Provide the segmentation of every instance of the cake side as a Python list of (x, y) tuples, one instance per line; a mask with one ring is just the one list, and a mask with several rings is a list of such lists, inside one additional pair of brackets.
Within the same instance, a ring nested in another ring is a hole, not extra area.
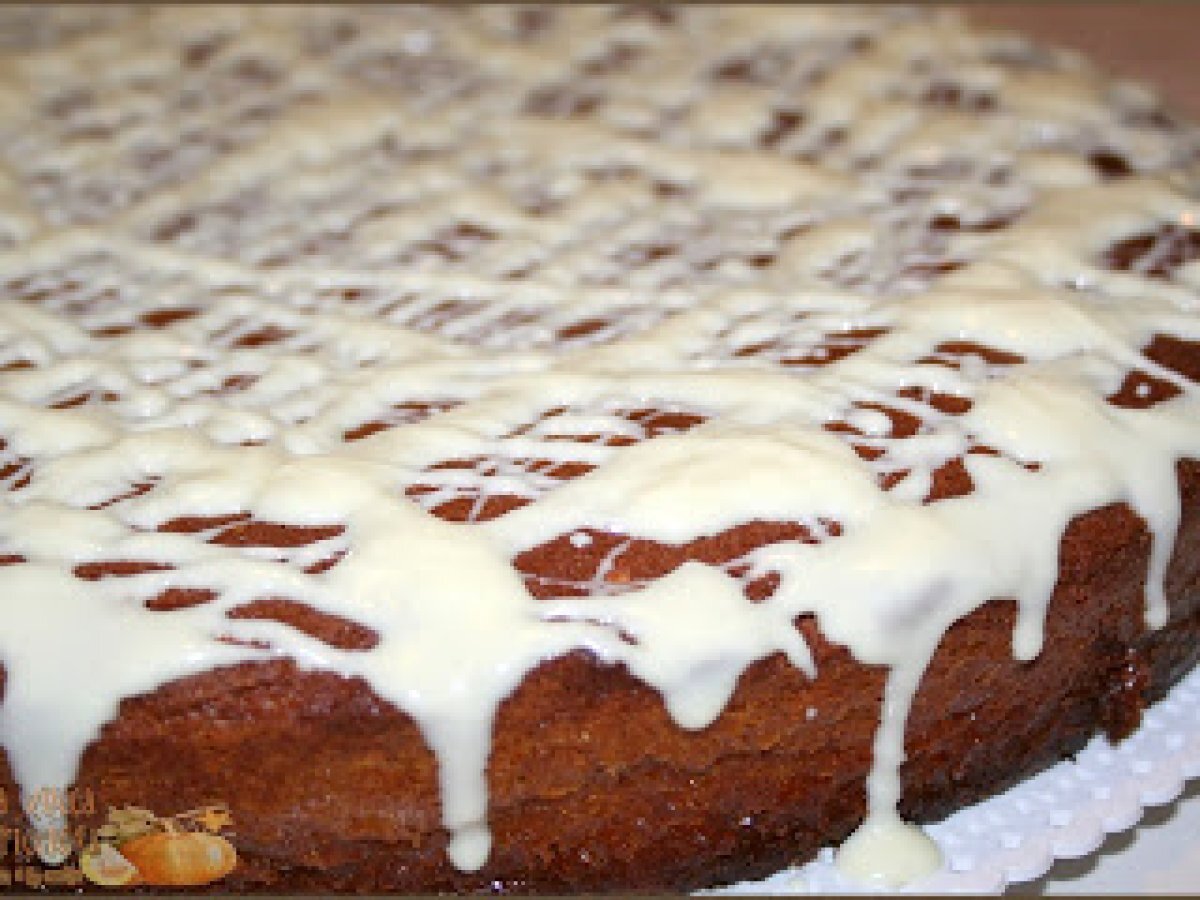
[[(680, 731), (656, 694), (624, 671), (579, 654), (539, 666), (501, 707), (488, 768), (496, 851), (485, 867), (470, 877), (454, 870), (445, 859), (434, 763), (417, 727), (362, 684), (280, 663), (259, 663), (199, 675), (128, 702), (83, 757), (78, 784), (94, 786), (99, 803), (174, 810), (225, 797), (236, 814), (239, 867), (222, 885), (233, 890), (473, 890), (556, 891), (621, 887), (674, 890), (763, 876), (848, 835), (862, 818), (883, 674), (824, 641), (811, 622), (801, 628), (814, 648), (820, 677), (811, 681), (778, 656), (750, 666), (721, 718), (702, 733)], [(1143, 591), (1150, 536), (1128, 508), (1109, 507), (1077, 519), (1064, 537), (1061, 576), (1050, 607), (1045, 650), (1031, 663), (1012, 659), (1015, 610), (1011, 603), (990, 602), (951, 628), (930, 665), (908, 722), (904, 814), (926, 822), (994, 793), (1079, 749), (1100, 728), (1118, 735), (1136, 725), (1140, 711), (1196, 662), (1200, 596), (1200, 476), (1195, 462), (1179, 468), (1184, 515), (1167, 583), (1173, 614), (1166, 628), (1148, 632), (1143, 623)]]

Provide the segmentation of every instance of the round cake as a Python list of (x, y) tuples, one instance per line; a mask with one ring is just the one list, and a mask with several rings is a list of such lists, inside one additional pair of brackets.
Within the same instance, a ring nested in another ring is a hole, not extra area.
[[(0, 8), (0, 565), (3, 781), (10, 828), (28, 827), (47, 865), (97, 847), (134, 871), (111, 831), (85, 837), (109, 809), (177, 816), (219, 800), (237, 857), (222, 857), (221, 889), (289, 891), (540, 891), (692, 889), (768, 874), (834, 843), (847, 872), (897, 885), (938, 865), (937, 849), (918, 828), (1071, 755), (1100, 731), (1117, 740), (1200, 656), (1200, 134), (1142, 86), (1106, 78), (1077, 56), (967, 25), (953, 12), (886, 7), (102, 7)], [(35, 798), (68, 789), (89, 803), (49, 810)], [(55, 855), (49, 836), (75, 836)]]

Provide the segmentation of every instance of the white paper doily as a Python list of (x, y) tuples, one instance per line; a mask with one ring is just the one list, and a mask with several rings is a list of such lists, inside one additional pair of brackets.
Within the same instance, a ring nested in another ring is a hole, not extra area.
[[(1059, 859), (1082, 857), (1100, 848), (1106, 835), (1136, 826), (1146, 807), (1169, 803), (1181, 794), (1188, 778), (1200, 776), (1200, 671), (1198, 667), (1163, 699), (1145, 712), (1139, 730), (1115, 747), (1098, 736), (1075, 759), (1065, 761), (991, 799), (965, 809), (926, 829), (944, 851), (943, 869), (895, 893), (950, 893), (999, 894), (1010, 884), (1040, 878)], [(850, 881), (833, 866), (833, 848), (824, 848), (814, 861), (755, 882), (742, 882), (711, 893), (830, 894), (889, 893), (877, 885)]]

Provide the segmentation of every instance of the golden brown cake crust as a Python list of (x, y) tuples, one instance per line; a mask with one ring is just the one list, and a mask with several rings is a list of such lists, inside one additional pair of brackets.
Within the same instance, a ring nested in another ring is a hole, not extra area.
[[(94, 787), (99, 806), (144, 805), (166, 813), (223, 797), (235, 813), (239, 863), (222, 890), (339, 891), (684, 889), (766, 875), (845, 837), (860, 822), (883, 681), (883, 671), (857, 663), (805, 621), (800, 626), (813, 647), (820, 676), (812, 682), (778, 655), (750, 666), (720, 720), (698, 734), (672, 724), (658, 695), (624, 671), (579, 653), (541, 665), (501, 707), (489, 769), (495, 851), (479, 873), (457, 873), (445, 858), (433, 759), (412, 722), (357, 681), (298, 669), (290, 662), (254, 663), (197, 675), (128, 701), (83, 757), (78, 785)], [(1045, 650), (1031, 663), (1012, 659), (1014, 606), (1002, 601), (986, 604), (949, 630), (923, 680), (907, 729), (903, 812), (925, 822), (992, 794), (1080, 749), (1098, 729), (1123, 734), (1136, 724), (1141, 709), (1191, 668), (1200, 650), (1200, 464), (1179, 465), (1184, 515), (1167, 583), (1173, 617), (1165, 629), (1147, 632), (1143, 623), (1148, 533), (1126, 506), (1110, 507), (1076, 518), (1062, 541), (1061, 575), (1049, 612)]]

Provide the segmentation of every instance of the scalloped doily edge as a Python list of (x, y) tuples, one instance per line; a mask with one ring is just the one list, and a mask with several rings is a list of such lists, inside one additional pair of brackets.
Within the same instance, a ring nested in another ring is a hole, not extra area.
[(1139, 729), (1115, 747), (1102, 737), (1096, 737), (1074, 758), (1060, 763), (998, 795), (925, 827), (944, 852), (943, 868), (932, 875), (892, 892), (876, 883), (855, 882), (843, 876), (833, 863), (834, 848), (824, 848), (813, 861), (756, 881), (748, 881), (702, 893), (721, 894), (767, 893), (774, 894), (953, 893), (998, 894), (1011, 884), (1040, 878), (1058, 860), (1083, 857), (1097, 850), (1108, 835), (1128, 830), (1138, 824), (1147, 808), (1172, 802), (1182, 793), (1188, 780), (1200, 776), (1200, 670), (1198, 666), (1160, 701), (1146, 710)]

